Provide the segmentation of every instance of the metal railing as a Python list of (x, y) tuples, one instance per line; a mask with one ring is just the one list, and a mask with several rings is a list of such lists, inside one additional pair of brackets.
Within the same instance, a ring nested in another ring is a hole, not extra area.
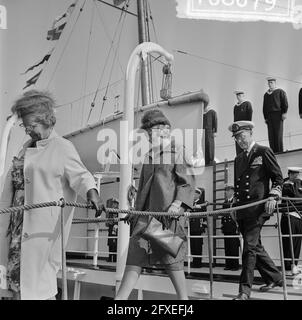
[[(67, 288), (66, 265), (66, 251), (65, 242), (64, 221), (64, 208), (68, 206), (80, 208), (92, 209), (92, 207), (86, 204), (65, 202), (64, 198), (58, 201), (20, 206), (0, 209), (0, 214), (18, 212), (22, 210), (28, 210), (40, 208), (57, 206), (61, 207), (60, 221), (61, 225), (61, 231), (62, 283), (63, 290), (62, 299), (67, 301)], [(280, 218), (280, 213), (279, 204), (277, 203), (275, 214), (277, 214), (277, 225), (279, 244), (280, 258), (283, 283), (283, 292), (284, 300), (287, 300), (287, 293), (284, 260), (292, 260), (293, 264), (296, 259), (293, 254), (293, 246), (292, 237), (302, 237), (302, 235), (296, 234), (292, 234), (290, 229), (289, 235), (281, 235)], [(182, 214), (169, 214), (169, 216), (184, 216), (188, 218), (208, 218), (215, 215), (226, 215), (234, 211), (240, 210), (260, 204), (266, 203), (267, 199), (265, 199), (245, 205), (230, 208), (204, 212), (186, 212)], [(124, 221), (124, 218), (108, 218), (104, 219), (100, 218), (76, 218), (72, 220), (74, 224), (83, 223), (96, 223), (96, 227), (95, 230), (100, 231), (99, 223), (111, 221), (114, 222)], [(131, 210), (123, 210), (110, 208), (106, 208), (107, 213), (124, 213), (132, 215), (147, 215), (156, 216), (167, 215), (167, 212), (150, 212)], [(214, 258), (220, 258), (237, 259), (241, 257), (213, 256), (212, 252), (211, 241), (212, 237), (226, 238), (226, 236), (211, 235), (209, 231), (207, 236), (200, 236), (208, 239), (208, 256), (201, 255), (197, 257), (207, 257), (211, 263)], [(292, 259), (286, 258), (284, 259), (282, 240), (283, 237), (290, 237), (291, 255)], [(93, 253), (93, 262), (95, 265), (99, 253), (111, 253), (98, 250), (98, 241), (100, 237), (97, 231), (93, 237), (86, 237), (95, 239), (95, 245), (94, 250), (90, 251)], [(213, 299), (213, 271), (210, 267), (210, 298)], [(281, 197), (282, 200), (294, 202), (297, 201), (302, 201), (302, 198), (293, 198)], [(240, 237), (239, 235), (230, 237), (236, 238)], [(289, 214), (289, 206), (287, 206), (288, 212)], [(189, 250), (189, 256), (191, 256)]]

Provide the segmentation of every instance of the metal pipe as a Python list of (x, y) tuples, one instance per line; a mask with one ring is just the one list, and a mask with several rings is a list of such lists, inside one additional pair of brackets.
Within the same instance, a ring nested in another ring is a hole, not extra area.
[(208, 234), (208, 248), (209, 264), (210, 282), (210, 299), (213, 299), (213, 256), (212, 249), (211, 232), (213, 224), (210, 224), (210, 218), (211, 217), (207, 216)]
[[(134, 103), (135, 81), (136, 72), (139, 66), (142, 57), (145, 60), (149, 52), (157, 53), (165, 57), (165, 59), (170, 63), (173, 59), (173, 55), (170, 54), (157, 44), (150, 42), (146, 42), (137, 46), (132, 53), (129, 59), (126, 72), (125, 86), (123, 119), (121, 122), (120, 155), (120, 173), (119, 196), (119, 209), (128, 209), (127, 191), (133, 181), (132, 176), (132, 164), (129, 158), (129, 146), (132, 132), (134, 128)], [(116, 282), (116, 290), (118, 290), (125, 269), (129, 240), (129, 225), (120, 220), (118, 227), (119, 233), (117, 248), (117, 259)], [(124, 218), (126, 214), (119, 213), (119, 218)]]
[(290, 250), (291, 254), (291, 258), (292, 262), (291, 268), (293, 271), (293, 267), (295, 266), (295, 261), (293, 245), (292, 231), (291, 224), (291, 218), (289, 212), (289, 208), (288, 201), (286, 202), (287, 204), (287, 212), (288, 210), (287, 219), (289, 231)]
[(288, 300), (287, 293), (286, 281), (285, 270), (284, 260), (283, 253), (283, 248), (281, 232), (280, 221), (280, 217), (279, 206), (277, 202), (277, 214), (278, 232), (279, 246), (280, 252), (281, 268), (282, 272), (283, 290), (284, 300)]
[(66, 260), (65, 241), (64, 222), (64, 204), (62, 204), (61, 209), (61, 242), (62, 252), (61, 250), (62, 256), (62, 300), (68, 300), (67, 287), (66, 265)]

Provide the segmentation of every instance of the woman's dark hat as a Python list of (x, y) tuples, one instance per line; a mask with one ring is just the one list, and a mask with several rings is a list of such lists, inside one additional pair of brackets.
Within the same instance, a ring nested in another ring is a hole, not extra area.
[(148, 129), (152, 128), (153, 126), (162, 124), (163, 125), (167, 125), (171, 126), (170, 122), (166, 117), (161, 110), (157, 109), (152, 109), (154, 110), (149, 110), (145, 112), (141, 120), (141, 129), (147, 130)]

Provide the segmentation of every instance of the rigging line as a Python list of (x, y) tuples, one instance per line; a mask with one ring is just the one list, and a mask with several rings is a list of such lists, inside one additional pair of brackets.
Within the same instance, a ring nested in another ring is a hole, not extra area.
[[(149, 95), (153, 104), (154, 101), (153, 86), (152, 66), (151, 62), (151, 58), (149, 55), (147, 62), (148, 62), (149, 76), (149, 84), (150, 82), (149, 91)], [(145, 23), (145, 27), (147, 31), (147, 38), (150, 43), (150, 32), (148, 14), (148, 8), (145, 4), (144, 9)], [(147, 1), (147, 0), (144, 0), (146, 5)]]
[[(82, 12), (87, 0), (85, 0), (85, 1), (80, 9), (79, 13), (78, 14), (77, 18), (73, 26), (72, 27), (71, 31), (64, 46), (63, 51), (62, 51), (60, 56), (58, 60), (54, 70), (46, 87), (47, 88), (48, 88), (52, 81), (62, 59), (68, 44), (74, 31), (76, 25)], [(66, 29), (66, 26), (65, 27)], [(64, 30), (63, 31), (64, 33)]]
[[(99, 10), (99, 8), (96, 3), (95, 1), (97, 0), (93, 0), (93, 2), (97, 12), (97, 15), (103, 27), (108, 40), (111, 45), (114, 41), (114, 39), (111, 39), (110, 35), (104, 22), (102, 18), (101, 14)], [(118, 58), (118, 61), (120, 68), (122, 72), (123, 74), (124, 72), (124, 70)]]
[(101, 0), (95, 0), (98, 1), (114, 8), (120, 10), (136, 17), (138, 16), (138, 15), (134, 13), (124, 9), (124, 7), (122, 8), (119, 7), (106, 2)]
[[(111, 67), (109, 77), (107, 86), (103, 99), (102, 108), (101, 106), (101, 111), (99, 119), (101, 119), (101, 118), (105, 103), (107, 94), (109, 88), (109, 84), (111, 80), (112, 75), (114, 66), (114, 62), (115, 62), (118, 51), (119, 50), (116, 50), (113, 58)], [(121, 24), (121, 29), (119, 35), (117, 44), (117, 48), (119, 47), (122, 33), (123, 32), (123, 28), (126, 16), (124, 13), (123, 18), (123, 20)], [(126, 7), (128, 7), (129, 3), (130, 0), (127, 0), (125, 4)]]
[(167, 64), (159, 59), (163, 56), (161, 55), (159, 55), (159, 56), (155, 58), (152, 54), (148, 53), (148, 55), (150, 55), (154, 60), (153, 59), (152, 63), (158, 60), (158, 62), (159, 62), (164, 65), (165, 65)]
[(149, 8), (150, 16), (149, 16), (152, 23), (153, 29), (154, 34), (156, 42), (159, 43), (157, 33), (156, 31), (154, 22), (152, 13), (150, 4), (149, 0), (147, 0), (148, 8)]
[[(218, 64), (222, 65), (239, 70), (255, 74), (266, 76), (270, 76), (270, 74), (258, 71), (256, 71), (241, 67), (229, 64), (212, 59), (200, 56), (196, 54), (192, 54), (183, 50), (173, 49), (174, 52), (182, 54), (191, 56), (196, 58)], [(281, 79), (286, 81), (295, 83), (300, 84), (302, 84), (302, 82), (294, 80), (293, 80), (279, 76), (276, 77), (279, 79)]]
[[(121, 22), (123, 15), (124, 11), (122, 11), (119, 17), (115, 30), (112, 42), (108, 52), (107, 55), (103, 68), (100, 79), (98, 83), (97, 90), (95, 91), (95, 95), (92, 102), (91, 101), (91, 106), (89, 114), (87, 119), (87, 123), (88, 123), (90, 116), (92, 112), (93, 107), (94, 107), (97, 96), (99, 90), (98, 90), (100, 86), (103, 79), (104, 73), (107, 66), (110, 55), (113, 47), (115, 38), (117, 34), (118, 28)], [(123, 8), (126, 7), (126, 4), (125, 4)]]
[[(86, 95), (74, 100), (70, 102), (69, 102), (56, 106), (56, 109), (58, 109), (68, 105), (71, 103), (74, 103), (79, 101), (82, 100), (82, 99), (95, 94), (95, 91), (91, 92), (87, 94)], [(110, 84), (110, 86), (116, 85), (118, 83), (124, 80), (124, 78), (122, 78)], [(102, 91), (106, 89), (106, 86), (104, 87), (98, 90), (101, 91)]]
[[(92, 4), (91, 9), (91, 14), (90, 25), (89, 34), (87, 51), (86, 58), (85, 74), (84, 81), (84, 85), (83, 92), (84, 96), (86, 94), (87, 80), (88, 71), (89, 65), (89, 58), (91, 41), (92, 33), (92, 29), (94, 18), (94, 9)], [(82, 114), (81, 125), (83, 125), (84, 114), (85, 104), (85, 98), (83, 98), (82, 103)]]
[[(78, 15), (75, 22), (69, 35), (59, 58), (56, 65), (52, 75), (46, 87), (47, 88), (48, 88), (53, 79), (59, 65), (64, 54), (68, 44), (74, 31), (76, 25), (82, 12), (87, 0), (85, 0), (82, 6), (79, 11)], [(65, 27), (66, 29), (66, 26)]]

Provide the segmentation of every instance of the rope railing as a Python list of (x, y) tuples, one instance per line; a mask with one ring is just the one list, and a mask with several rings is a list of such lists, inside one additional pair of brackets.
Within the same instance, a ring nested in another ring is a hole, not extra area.
[[(269, 198), (268, 198), (238, 206), (209, 211), (176, 213), (159, 212), (149, 211), (129, 210), (123, 209), (105, 208), (107, 213), (117, 214), (122, 213), (129, 215), (125, 218), (82, 218), (82, 217), (73, 219), (73, 224), (84, 223), (93, 223), (110, 222), (114, 223), (127, 220), (130, 215), (145, 215), (158, 216), (167, 215), (172, 217), (175, 216), (177, 217), (184, 216), (188, 218), (207, 217), (221, 215), (227, 215), (232, 212), (249, 208), (258, 205), (266, 203)], [(63, 210), (66, 206), (87, 209), (93, 209), (92, 205), (86, 203), (66, 202), (63, 198), (58, 201), (53, 201), (35, 204), (27, 204), (25, 205), (0, 209), (0, 214), (11, 213), (41, 208), (52, 207), (57, 206), (61, 207), (61, 215), (62, 243), (65, 243), (64, 238), (64, 229)], [(289, 236), (281, 235), (280, 231), (279, 216), (280, 213), (279, 208), (280, 205), (277, 201), (276, 211), (278, 219), (278, 233), (280, 252), (280, 256), (283, 278), (285, 280), (284, 260), (293, 260), (294, 258), (291, 259), (283, 257), (281, 240), (283, 236), (286, 237), (299, 236), (290, 234)], [(66, 252), (62, 244), (62, 262), (63, 286), (64, 300), (67, 300), (67, 289), (66, 266)], [(302, 201), (302, 198), (279, 197), (277, 200), (292, 201)], [(285, 283), (283, 286), (284, 299), (287, 300), (287, 291)], [(214, 205), (214, 203), (206, 202), (199, 207), (206, 207), (210, 205)], [(227, 258), (224, 256), (215, 256), (215, 258)], [(98, 251), (93, 251), (94, 255), (101, 253)], [(213, 259), (214, 256), (210, 253), (209, 258)]]

